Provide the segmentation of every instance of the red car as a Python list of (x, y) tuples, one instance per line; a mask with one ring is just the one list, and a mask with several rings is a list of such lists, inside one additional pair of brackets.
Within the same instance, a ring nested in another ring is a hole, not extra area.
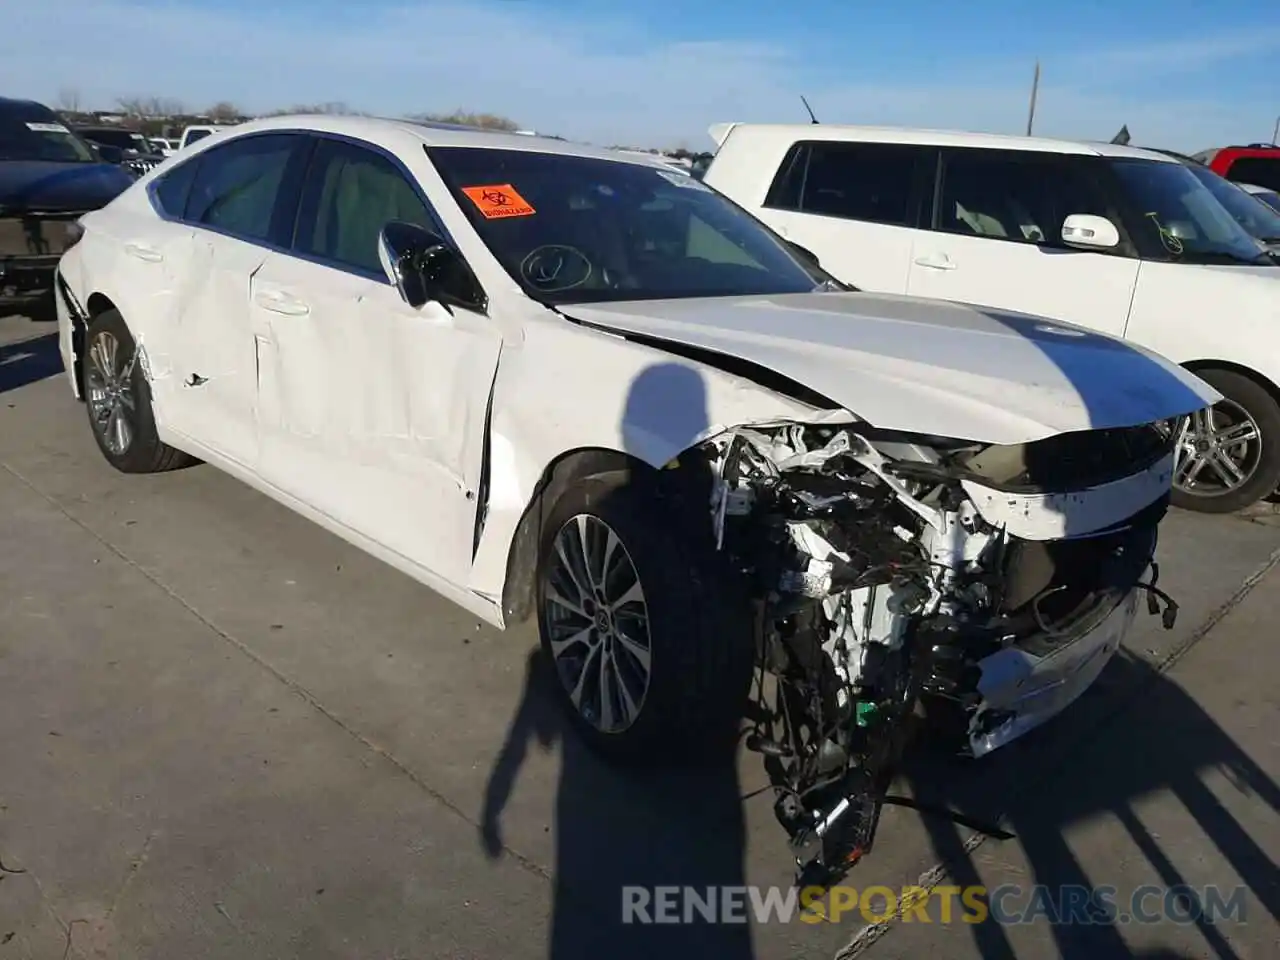
[(1258, 185), (1280, 192), (1280, 146), (1272, 144), (1254, 144), (1247, 146), (1233, 146), (1207, 150), (1195, 155), (1194, 159), (1210, 167), (1214, 172), (1231, 181)]

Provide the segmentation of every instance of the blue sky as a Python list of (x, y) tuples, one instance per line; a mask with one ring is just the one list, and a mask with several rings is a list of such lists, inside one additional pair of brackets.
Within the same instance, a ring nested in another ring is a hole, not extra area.
[(0, 92), (57, 102), (62, 90), (75, 89), (83, 103), (108, 108), (121, 96), (161, 96), (198, 108), (226, 99), (249, 111), (333, 100), (376, 113), (445, 112), (457, 108), (500, 113), (541, 131), (603, 143), (705, 148), (709, 123), (727, 120), (803, 120), (802, 93), (824, 122), (876, 123), (1022, 133), (1034, 60), (1043, 62), (1036, 133), (1105, 140), (1127, 123), (1136, 142), (1186, 150), (1269, 139), (1279, 111), (1280, 6), (1254, 6), (1244, 20), (1187, 0), (1080, 0), (1050, 5), (995, 0), (865, 3), (812, 0), (782, 4), (754, 0), (646, 0), (627, 5), (588, 0), (309, 0), (0, 0)]

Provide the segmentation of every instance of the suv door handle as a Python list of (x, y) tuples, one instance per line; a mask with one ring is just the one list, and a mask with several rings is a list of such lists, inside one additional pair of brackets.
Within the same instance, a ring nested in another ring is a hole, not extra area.
[(124, 246), (125, 252), (134, 257), (143, 261), (156, 263), (163, 261), (163, 255), (153, 247), (147, 244), (138, 242), (127, 242)]
[(288, 316), (302, 316), (309, 313), (309, 305), (298, 299), (281, 291), (268, 289), (258, 291), (255, 295), (254, 300), (260, 307), (271, 312)]
[(947, 271), (956, 269), (957, 265), (948, 258), (947, 254), (930, 254), (915, 258), (913, 261), (915, 265), (926, 268)]

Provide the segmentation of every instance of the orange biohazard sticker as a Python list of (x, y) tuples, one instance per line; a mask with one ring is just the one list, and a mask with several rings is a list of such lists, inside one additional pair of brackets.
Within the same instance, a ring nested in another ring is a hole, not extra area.
[(536, 211), (515, 189), (510, 183), (497, 185), (465, 187), (462, 191), (475, 205), (481, 214), (487, 219), (493, 219), (533, 215)]

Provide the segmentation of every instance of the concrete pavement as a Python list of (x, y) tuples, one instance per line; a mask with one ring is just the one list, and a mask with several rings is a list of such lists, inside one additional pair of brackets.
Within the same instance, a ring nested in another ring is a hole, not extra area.
[(1055, 956), (1275, 956), (1277, 856), (1275, 694), (1274, 574), (1280, 520), (1261, 511), (1251, 519), (1174, 515), (1161, 542), (1162, 584), (1183, 606), (1174, 632), (1145, 617), (1125, 656), (1063, 722), (972, 768), (917, 761), (902, 788), (988, 818), (1006, 813), (1018, 840), (976, 844), (963, 830), (900, 808), (888, 810), (876, 850), (849, 884), (1046, 882), (1244, 884), (1251, 890), (1245, 927), (1095, 929), (892, 923), (870, 926), (855, 911), (832, 923), (709, 929), (620, 926), (621, 884), (787, 884), (788, 858), (767, 799), (737, 800), (764, 780), (752, 756), (736, 771), (641, 776), (603, 769), (564, 732), (541, 696), (531, 631), (498, 634), (381, 564), (206, 466), (157, 477), (122, 477), (104, 464), (61, 377), (49, 326), (9, 317), (0, 322), (0, 863), (0, 957), (358, 958), (652, 956), (780, 957)]

